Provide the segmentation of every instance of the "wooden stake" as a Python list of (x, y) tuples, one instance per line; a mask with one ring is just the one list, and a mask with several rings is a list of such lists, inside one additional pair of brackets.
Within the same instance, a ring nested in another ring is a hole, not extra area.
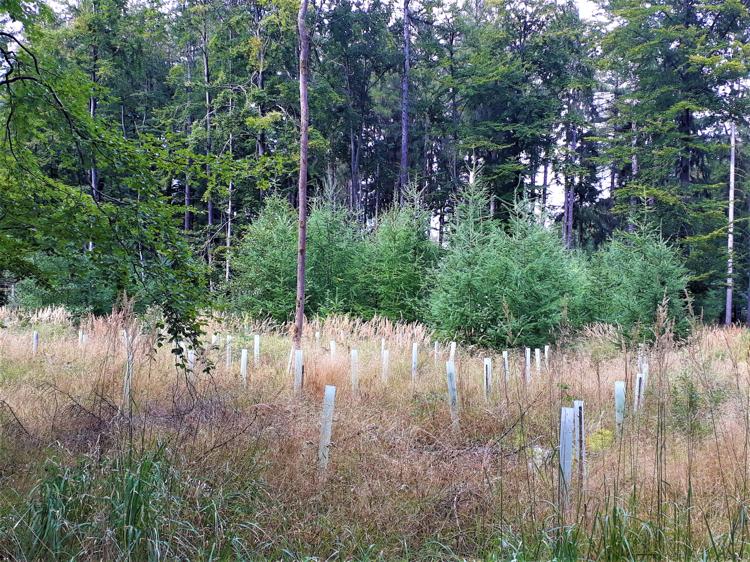
[(574, 417), (575, 417), (574, 424), (574, 445), (575, 457), (578, 463), (579, 477), (580, 486), (583, 486), (586, 473), (586, 440), (584, 420), (584, 401), (580, 400), (573, 401)]
[(642, 373), (637, 373), (636, 378), (634, 391), (633, 410), (635, 412), (639, 410), (643, 402), (643, 391), (644, 383), (643, 385), (644, 378)]

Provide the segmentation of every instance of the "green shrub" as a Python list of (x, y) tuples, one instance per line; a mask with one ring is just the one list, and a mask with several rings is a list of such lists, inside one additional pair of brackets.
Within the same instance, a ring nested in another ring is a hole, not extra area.
[[(318, 201), (313, 205), (308, 222), (306, 273), (306, 314), (354, 313), (366, 317), (381, 315), (394, 319), (416, 320), (422, 317), (427, 273), (434, 265), (438, 249), (427, 236), (428, 216), (414, 204), (384, 213), (375, 231), (365, 234), (346, 210), (328, 201)], [(255, 221), (245, 230), (235, 261), (235, 274), (229, 291), (233, 308), (257, 317), (269, 317), (278, 321), (289, 320), (294, 310), (296, 287), (297, 215), (286, 200), (271, 196)]]
[(375, 231), (368, 237), (365, 251), (359, 253), (358, 269), (360, 282), (358, 293), (360, 301), (354, 303), (356, 312), (368, 317), (376, 314), (395, 320), (415, 321), (425, 319), (425, 305), (429, 283), (429, 273), (437, 261), (439, 249), (435, 243), (430, 240), (428, 235), (429, 217), (417, 204), (411, 203), (400, 208), (387, 211), (380, 219)]
[(306, 306), (309, 313), (329, 314), (350, 312), (353, 305), (358, 300), (357, 289), (359, 273), (357, 259), (364, 250), (364, 243), (361, 235), (346, 210), (329, 201), (321, 201), (314, 205), (309, 218), (306, 269)]
[(23, 279), (16, 284), (14, 304), (30, 310), (50, 306), (65, 306), (73, 315), (83, 315), (88, 313), (105, 314), (111, 311), (121, 288), (112, 276), (112, 270), (106, 271), (90, 259), (88, 253), (78, 250), (52, 257), (41, 254), (34, 255), (32, 259), (40, 275)]
[(589, 283), (586, 262), (575, 254), (565, 250), (557, 233), (538, 223), (533, 216), (529, 216), (516, 209), (505, 230), (484, 215), (487, 205), (485, 195), (479, 187), (468, 186), (457, 208), (457, 218), (448, 253), (435, 272), (435, 288), (431, 296), (430, 316), (435, 328), (446, 337), (456, 337), (468, 342), (497, 347), (513, 345), (541, 346), (548, 342), (563, 324), (578, 326), (586, 320), (584, 302)]
[(235, 272), (231, 285), (231, 300), (234, 307), (254, 317), (268, 317), (280, 322), (288, 320), (293, 313), (295, 304), (296, 289), (297, 218), (293, 208), (287, 201), (279, 197), (274, 196), (268, 198), (261, 213), (246, 229), (234, 261)]
[(683, 332), (688, 326), (684, 319), (685, 307), (684, 297), (687, 283), (687, 272), (677, 251), (665, 242), (653, 229), (643, 227), (632, 233), (620, 232), (592, 258), (592, 290), (590, 303), (591, 311), (594, 320), (617, 325), (627, 334), (639, 333), (641, 338), (646, 338), (655, 321), (657, 308), (666, 297), (668, 301), (668, 315), (678, 322), (677, 329)]

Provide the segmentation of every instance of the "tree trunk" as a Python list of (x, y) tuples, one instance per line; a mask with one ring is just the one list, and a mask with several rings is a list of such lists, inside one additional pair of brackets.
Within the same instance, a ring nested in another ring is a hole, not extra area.
[[(92, 161), (93, 163), (89, 171), (90, 187), (92, 195), (95, 201), (99, 202), (101, 199), (101, 195), (99, 191), (99, 178), (94, 156), (92, 156)], [(92, 96), (89, 100), (89, 113), (92, 120), (96, 118), (97, 104), (97, 99)], [(95, 75), (92, 75), (92, 79), (96, 81)]]
[[(210, 175), (210, 170), (208, 160), (211, 154), (211, 109), (210, 80), (209, 58), (208, 47), (208, 33), (206, 21), (204, 19), (201, 35), (201, 44), (203, 67), (205, 98), (205, 119), (206, 139), (205, 152), (207, 160), (206, 163), (206, 170), (207, 182)], [(206, 247), (209, 272), (209, 290), (213, 292), (213, 257), (212, 242), (214, 218), (213, 200), (209, 197), (207, 203), (207, 230)]]
[[(92, 153), (92, 165), (89, 171), (90, 188), (93, 199), (98, 202), (102, 199), (99, 190), (99, 180), (95, 157)], [(98, 63), (98, 48), (93, 44), (91, 53), (92, 61), (92, 68), (90, 77), (93, 84), (97, 84), (98, 78), (96, 71)], [(96, 118), (97, 106), (97, 99), (93, 94), (89, 99), (89, 113), (92, 120)], [(96, 3), (93, 8), (96, 10)]]
[(360, 219), (361, 193), (360, 164), (360, 156), (361, 136), (358, 132), (356, 135), (352, 127), (350, 127), (350, 156), (351, 178), (351, 209), (359, 221)]
[[(185, 231), (190, 231), (192, 227), (192, 213), (190, 209), (192, 203), (191, 198), (190, 173), (188, 170), (185, 175), (184, 190), (184, 208), (183, 227)], [(186, 55), (187, 63), (187, 85), (186, 89), (187, 95), (187, 99), (190, 100), (192, 93), (192, 70), (194, 62), (193, 49), (193, 45), (188, 45)], [(188, 100), (188, 108), (185, 126), (185, 133), (188, 137), (191, 132), (193, 124), (193, 118), (191, 106)]]
[[(225, 283), (228, 285), (230, 278), (230, 262), (232, 231), (232, 214), (233, 210), (232, 203), (233, 187), (235, 187), (231, 178), (228, 186), (227, 213), (226, 238), (225, 261)], [(234, 108), (233, 91), (230, 85), (229, 98), (229, 106), (228, 108), (230, 124), (234, 122), (233, 110)], [(233, 134), (230, 129), (228, 137), (228, 148), (231, 161), (234, 155)], [(228, 79), (232, 81), (232, 59), (230, 58), (228, 64)], [(229, 39), (231, 44), (233, 38), (232, 30), (230, 27), (229, 32)]]
[(732, 323), (733, 296), (733, 258), (734, 236), (734, 211), (735, 189), (735, 165), (736, 143), (736, 127), (733, 121), (730, 126), (730, 157), (728, 207), (728, 227), (727, 250), (728, 254), (727, 261), (727, 283), (726, 294), (725, 317), (725, 324), (728, 325)]
[[(568, 171), (566, 174), (565, 183), (563, 217), (563, 238), (564, 246), (569, 249), (572, 247), (574, 201), (575, 193), (575, 174)], [(577, 132), (574, 127), (571, 133), (571, 141), (570, 150), (573, 160), (572, 164), (575, 165), (576, 161), (575, 157), (577, 144)]]
[(403, 0), (403, 67), (401, 83), (401, 147), (399, 177), (395, 201), (400, 204), (408, 179), (408, 148), (409, 126), (409, 83), (410, 61), (410, 27), (409, 0)]
[[(639, 164), (637, 152), (637, 125), (634, 121), (631, 125), (632, 135), (631, 146), (632, 150), (631, 157), (631, 182), (636, 180), (639, 173)], [(629, 203), (630, 205), (630, 215), (628, 219), (627, 231), (631, 233), (635, 231), (635, 227), (634, 218), (637, 202), (636, 198), (631, 195)]]
[(306, 230), (307, 226), (307, 190), (308, 168), (308, 136), (309, 116), (308, 97), (309, 55), (310, 47), (306, 19), (308, 4), (307, 0), (301, 0), (298, 16), (299, 50), (300, 133), (300, 154), (298, 184), (299, 223), (298, 232), (297, 281), (295, 311), (295, 323), (293, 339), (294, 349), (301, 349), (304, 317), (305, 293)]

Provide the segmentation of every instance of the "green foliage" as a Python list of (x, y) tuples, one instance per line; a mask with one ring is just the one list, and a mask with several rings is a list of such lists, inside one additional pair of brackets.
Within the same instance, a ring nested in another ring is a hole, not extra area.
[(671, 413), (670, 420), (672, 425), (678, 430), (692, 437), (700, 437), (711, 432), (711, 414), (729, 397), (728, 389), (719, 384), (714, 380), (707, 381), (705, 385), (696, 380), (689, 372), (681, 372), (674, 379), (670, 386), (671, 396)]
[(505, 229), (498, 227), (482, 214), (481, 209), (487, 208), (486, 200), (470, 187), (459, 204), (457, 224), (446, 256), (437, 268), (430, 306), (430, 319), (437, 330), (446, 337), (456, 337), (468, 342), (497, 347), (516, 345), (541, 346), (555, 338), (555, 332), (565, 324), (580, 325), (584, 320), (582, 303), (589, 284), (585, 263), (576, 255), (566, 251), (557, 233), (541, 225), (532, 217), (516, 211)]
[(235, 261), (235, 275), (232, 280), (231, 293), (232, 305), (237, 309), (256, 317), (268, 317), (280, 322), (288, 320), (294, 310), (296, 275), (297, 224), (295, 212), (285, 199), (273, 196), (267, 199), (262, 212), (246, 229)]
[(28, 309), (33, 309), (56, 305), (64, 305), (72, 314), (79, 316), (90, 313), (99, 314), (106, 314), (110, 312), (118, 297), (117, 287), (106, 273), (95, 266), (86, 254), (79, 254), (69, 258), (39, 256), (37, 265), (42, 274), (34, 277), (28, 277), (16, 283), (15, 294), (16, 301), (12, 303)]
[(306, 305), (311, 312), (323, 315), (336, 312), (342, 313), (350, 311), (358, 299), (357, 286), (359, 276), (358, 261), (364, 250), (364, 243), (355, 224), (351, 220), (348, 212), (331, 201), (317, 201), (311, 211), (308, 223), (308, 240), (306, 264)]
[(378, 314), (394, 320), (423, 320), (425, 300), (430, 283), (429, 272), (436, 262), (439, 248), (428, 238), (428, 216), (415, 202), (397, 209), (393, 209), (381, 216), (375, 231), (367, 240), (366, 251), (361, 254), (359, 263), (360, 301), (354, 305), (367, 316)]
[(591, 276), (593, 281), (589, 300), (590, 314), (594, 320), (620, 326), (626, 335), (636, 334), (641, 338), (649, 338), (649, 328), (655, 323), (657, 308), (664, 300), (668, 300), (668, 316), (678, 323), (678, 330), (686, 330), (685, 309), (686, 270), (676, 250), (660, 237), (653, 229), (642, 227), (632, 233), (620, 232), (601, 250), (593, 256)]
[[(427, 236), (427, 215), (414, 204), (387, 212), (372, 233), (365, 235), (347, 211), (324, 199), (315, 203), (309, 216), (306, 267), (306, 314), (354, 313), (367, 317), (378, 314), (395, 319), (415, 320), (419, 318), (425, 287), (426, 272), (432, 266), (438, 250)], [(230, 302), (235, 309), (255, 316), (268, 317), (278, 321), (289, 320), (294, 310), (296, 278), (297, 225), (295, 212), (285, 199), (271, 196), (258, 217), (245, 231), (235, 263), (235, 275), (230, 288)]]
[(239, 535), (248, 524), (248, 517), (252, 517), (254, 485), (252, 473), (243, 475), (242, 488), (232, 488), (232, 498), (236, 503), (233, 509), (243, 516), (241, 523), (224, 529), (225, 518), (237, 514), (225, 507), (224, 489), (215, 487), (210, 480), (196, 478), (176, 468), (163, 446), (140, 453), (129, 451), (99, 458), (81, 456), (74, 465), (66, 465), (54, 459), (47, 461), (35, 487), (2, 515), (3, 532), (0, 539), (4, 554), (16, 559), (31, 560), (70, 560), (82, 558), (140, 560), (181, 559), (208, 559), (220, 543), (227, 559), (233, 547), (244, 545)]

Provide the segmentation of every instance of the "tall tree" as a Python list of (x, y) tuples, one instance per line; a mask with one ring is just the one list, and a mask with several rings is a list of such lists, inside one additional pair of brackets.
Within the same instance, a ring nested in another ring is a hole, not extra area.
[(305, 308), (305, 272), (306, 250), (307, 220), (308, 149), (309, 139), (309, 109), (308, 94), (310, 39), (306, 22), (308, 5), (307, 0), (301, 0), (298, 17), (299, 51), (299, 83), (300, 105), (300, 128), (298, 192), (298, 234), (297, 275), (295, 313), (295, 326), (293, 338), (294, 348), (301, 349)]
[(727, 281), (725, 311), (725, 318), (724, 322), (728, 325), (732, 323), (733, 295), (734, 281), (733, 277), (734, 273), (734, 230), (735, 198), (735, 173), (736, 151), (736, 126), (734, 120), (730, 124), (730, 153), (729, 176), (728, 209), (727, 248)]
[(408, 181), (408, 155), (409, 133), (409, 93), (411, 30), (409, 0), (403, 0), (403, 41), (402, 46), (403, 62), (401, 82), (401, 135), (400, 154), (399, 175), (396, 196), (396, 202), (400, 203), (403, 193)]

